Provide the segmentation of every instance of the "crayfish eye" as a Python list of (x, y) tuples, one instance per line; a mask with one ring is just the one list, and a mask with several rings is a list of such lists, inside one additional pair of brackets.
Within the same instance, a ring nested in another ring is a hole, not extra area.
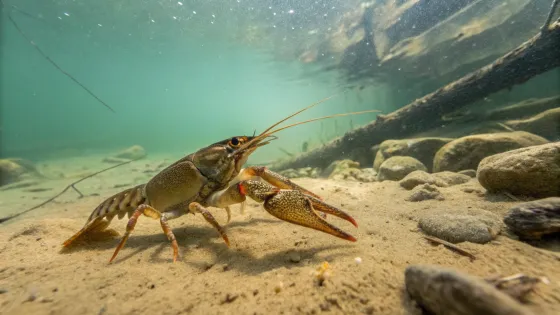
[(240, 140), (236, 137), (233, 137), (230, 141), (230, 145), (235, 147), (239, 145), (240, 144)]

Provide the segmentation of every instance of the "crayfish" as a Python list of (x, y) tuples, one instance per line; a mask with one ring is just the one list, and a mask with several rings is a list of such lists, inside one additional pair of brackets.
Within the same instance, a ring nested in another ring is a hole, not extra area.
[(275, 217), (288, 222), (324, 232), (349, 241), (357, 241), (354, 237), (326, 221), (326, 214), (333, 215), (348, 221), (357, 227), (356, 221), (347, 213), (322, 201), (321, 197), (296, 184), (289, 179), (262, 166), (254, 166), (242, 168), (252, 153), (258, 148), (268, 144), (277, 137), (272, 135), (281, 130), (320, 119), (371, 112), (375, 110), (332, 115), (313, 119), (273, 129), (281, 123), (298, 114), (328, 99), (328, 97), (291, 115), (274, 124), (257, 136), (234, 136), (210, 145), (184, 157), (162, 170), (146, 183), (125, 190), (110, 197), (103, 202), (92, 212), (83, 228), (63, 243), (66, 248), (79, 237), (89, 232), (104, 230), (116, 215), (121, 220), (126, 214), (129, 218), (125, 233), (110, 260), (112, 262), (126, 242), (134, 228), (139, 217), (143, 215), (160, 221), (161, 228), (171, 243), (173, 250), (173, 262), (178, 258), (178, 244), (168, 222), (189, 213), (199, 214), (218, 231), (229, 247), (229, 240), (224, 229), (208, 210), (209, 207), (222, 208), (228, 212), (228, 223), (230, 216), (230, 205), (244, 203), (247, 197), (263, 204), (265, 210)]

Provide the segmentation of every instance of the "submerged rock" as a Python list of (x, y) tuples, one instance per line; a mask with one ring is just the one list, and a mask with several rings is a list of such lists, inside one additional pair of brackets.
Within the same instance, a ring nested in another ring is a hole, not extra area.
[(40, 175), (35, 167), (32, 162), (23, 159), (15, 158), (9, 158), (7, 159), (0, 159), (0, 186), (9, 184), (17, 182), (24, 179), (27, 179), (36, 175)]
[(433, 172), (448, 171), (458, 171), (470, 169), (477, 169), (480, 161), (486, 157), (496, 154), (520, 148), (549, 143), (548, 140), (536, 135), (523, 131), (517, 131), (515, 132), (508, 132), (472, 135), (460, 138), (450, 142), (445, 145), (436, 153), (433, 163)]
[(423, 231), (429, 235), (434, 236), (452, 243), (469, 242), (483, 244), (491, 241), (500, 233), (502, 226), (500, 218), (491, 212), (482, 210), (477, 210), (462, 214), (436, 213), (430, 214), (424, 217), (419, 220), (419, 226)]
[(145, 157), (147, 155), (145, 150), (142, 146), (136, 145), (134, 145), (130, 147), (119, 152), (113, 156), (113, 157), (121, 159), (127, 159), (131, 160), (138, 159)]
[(549, 198), (522, 203), (515, 206), (510, 209), (504, 218), (504, 222), (510, 230), (523, 239), (540, 239), (542, 235), (556, 233), (560, 232), (560, 197), (551, 197)]
[(329, 177), (329, 179), (338, 180), (345, 180), (363, 182), (372, 182), (376, 181), (377, 173), (371, 168), (360, 169), (354, 168), (350, 168), (339, 172)]
[(442, 195), (440, 191), (434, 186), (429, 184), (422, 184), (424, 185), (417, 186), (413, 189), (411, 193), (406, 199), (407, 201), (416, 202), (433, 199), (440, 200), (440, 201), (446, 199)]
[(386, 180), (399, 181), (407, 175), (414, 171), (420, 170), (423, 171), (427, 171), (427, 169), (421, 162), (414, 158), (407, 156), (393, 156), (383, 162), (380, 167), (378, 173), (377, 179), (380, 181)]
[(320, 173), (322, 177), (335, 180), (345, 180), (363, 182), (372, 182), (376, 181), (377, 173), (371, 168), (360, 168), (360, 163), (347, 159), (345, 160), (338, 160), (333, 162), (324, 170)]
[(425, 309), (434, 315), (469, 315), (474, 314), (497, 315), (528, 315), (533, 314), (526, 307), (484, 280), (458, 271), (437, 266), (421, 265), (411, 265), (405, 269), (405, 286), (409, 296)]
[(338, 174), (342, 173), (348, 169), (359, 169), (360, 165), (359, 163), (348, 159), (344, 159), (346, 160), (340, 160), (334, 161), (325, 169), (321, 172), (321, 177), (330, 178)]
[(543, 197), (560, 196), (560, 143), (556, 142), (542, 145), (519, 149), (487, 157), (481, 161), (477, 174), (478, 180), (482, 186), (491, 192), (498, 192), (503, 191), (511, 193), (515, 195), (522, 195), (536, 197)]
[(438, 187), (447, 187), (462, 184), (467, 182), (472, 178), (468, 176), (461, 174), (446, 171), (437, 173), (430, 174), (424, 171), (415, 171), (409, 174), (399, 182), (400, 186), (408, 190), (412, 189), (419, 185), (427, 184), (434, 185)]
[(476, 176), (476, 170), (472, 169), (468, 169), (470, 170), (464, 170), (457, 173), (459, 174), (466, 175), (472, 178), (475, 178)]
[(503, 123), (514, 130), (520, 130), (533, 133), (552, 141), (559, 140), (560, 134), (560, 108), (555, 108), (543, 112), (527, 119), (519, 120), (513, 120)]
[(418, 160), (427, 167), (430, 172), (431, 170), (435, 153), (445, 144), (453, 140), (452, 138), (447, 138), (427, 137), (425, 138), (408, 139), (398, 140), (387, 140), (381, 143), (376, 153), (373, 168), (378, 171), (382, 163), (389, 158), (395, 156), (409, 156)]
[(129, 161), (143, 158), (147, 155), (145, 149), (141, 146), (135, 145), (128, 148), (118, 152), (111, 156), (104, 158), (102, 162), (114, 164), (123, 163)]
[(306, 177), (311, 178), (317, 178), (319, 175), (320, 171), (318, 168), (306, 167), (305, 168), (295, 169), (287, 169), (279, 172), (279, 174), (284, 176), (288, 178), (302, 178)]

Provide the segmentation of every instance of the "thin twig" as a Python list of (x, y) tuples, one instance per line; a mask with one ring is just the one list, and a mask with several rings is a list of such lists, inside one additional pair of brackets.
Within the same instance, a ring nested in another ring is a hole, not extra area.
[(556, 8), (559, 2), (559, 0), (554, 0), (551, 6), (551, 8), (546, 20), (544, 24), (541, 29), (542, 32), (550, 30), (549, 29), (549, 27), (553, 17), (556, 10)]
[(463, 249), (462, 249), (455, 245), (449, 242), (442, 240), (441, 239), (425, 235), (423, 235), (424, 238), (432, 242), (437, 243), (443, 245), (447, 248), (457, 252), (461, 254), (470, 258), (472, 259), (470, 260), (475, 260), (476, 258), (473, 254)]
[[(65, 75), (72, 80), (104, 106), (110, 110), (115, 113), (115, 110), (102, 100), (86, 87), (76, 79), (70, 74), (64, 70), (56, 63), (41, 50), (36, 43), (25, 35), (25, 34), (15, 21), (12, 16), (8, 10), (7, 15), (9, 20), (22, 37), (24, 37), (42, 56), (45, 59), (55, 67), (59, 71)], [(17, 9), (19, 13), (22, 10)], [(31, 16), (27, 12), (26, 15)], [(3, 2), (2, 0), (2, 5), (5, 6)]]
[(512, 194), (506, 191), (501, 192), (506, 196), (515, 201), (523, 201)]
[(69, 189), (72, 188), (79, 194), (81, 199), (84, 195), (73, 185), (75, 185), (86, 179), (90, 178), (101, 173), (109, 170), (123, 165), (138, 160), (139, 158), (120, 163), (83, 177), (65, 187), (61, 192), (49, 199), (40, 204), (19, 213), (6, 217), (0, 218), (0, 224), (7, 221), (22, 215), (36, 209), (41, 207), (51, 202), (63, 194)]

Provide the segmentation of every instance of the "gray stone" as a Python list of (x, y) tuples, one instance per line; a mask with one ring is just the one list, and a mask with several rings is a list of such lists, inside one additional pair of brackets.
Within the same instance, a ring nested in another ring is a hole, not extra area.
[(467, 241), (469, 242), (483, 244), (491, 241), (500, 233), (502, 225), (500, 218), (494, 214), (490, 212), (482, 210), (478, 210), (465, 214), (432, 213), (420, 219), (419, 224), (420, 228), (429, 235), (434, 236), (452, 243), (457, 243)]
[(471, 179), (469, 176), (461, 174), (446, 171), (438, 173), (430, 174), (426, 172), (422, 171), (414, 171), (409, 174), (399, 182), (400, 186), (406, 189), (410, 190), (419, 185), (426, 184), (434, 185), (438, 187), (447, 187), (460, 184), (467, 182)]
[(520, 148), (549, 143), (548, 140), (536, 135), (522, 131), (515, 132), (495, 133), (473, 135), (460, 138), (450, 142), (445, 145), (436, 153), (433, 163), (433, 172), (450, 171), (455, 172), (468, 169), (478, 169), (479, 162), (486, 157), (496, 154)]
[(521, 195), (544, 198), (545, 197), (560, 196), (560, 142), (553, 143), (519, 149), (494, 155), (486, 158), (481, 161), (477, 174), (478, 180), (482, 186), (491, 192), (497, 192), (504, 191), (516, 195)]
[(414, 158), (406, 156), (393, 156), (383, 162), (380, 167), (378, 173), (377, 179), (380, 181), (385, 180), (389, 180), (398, 181), (400, 180), (410, 173), (417, 170), (426, 171), (428, 170), (421, 162)]
[(413, 188), (411, 193), (406, 199), (406, 201), (415, 202), (426, 200), (434, 199), (439, 200), (445, 200), (441, 193), (437, 188), (432, 185), (428, 184), (424, 184)]

